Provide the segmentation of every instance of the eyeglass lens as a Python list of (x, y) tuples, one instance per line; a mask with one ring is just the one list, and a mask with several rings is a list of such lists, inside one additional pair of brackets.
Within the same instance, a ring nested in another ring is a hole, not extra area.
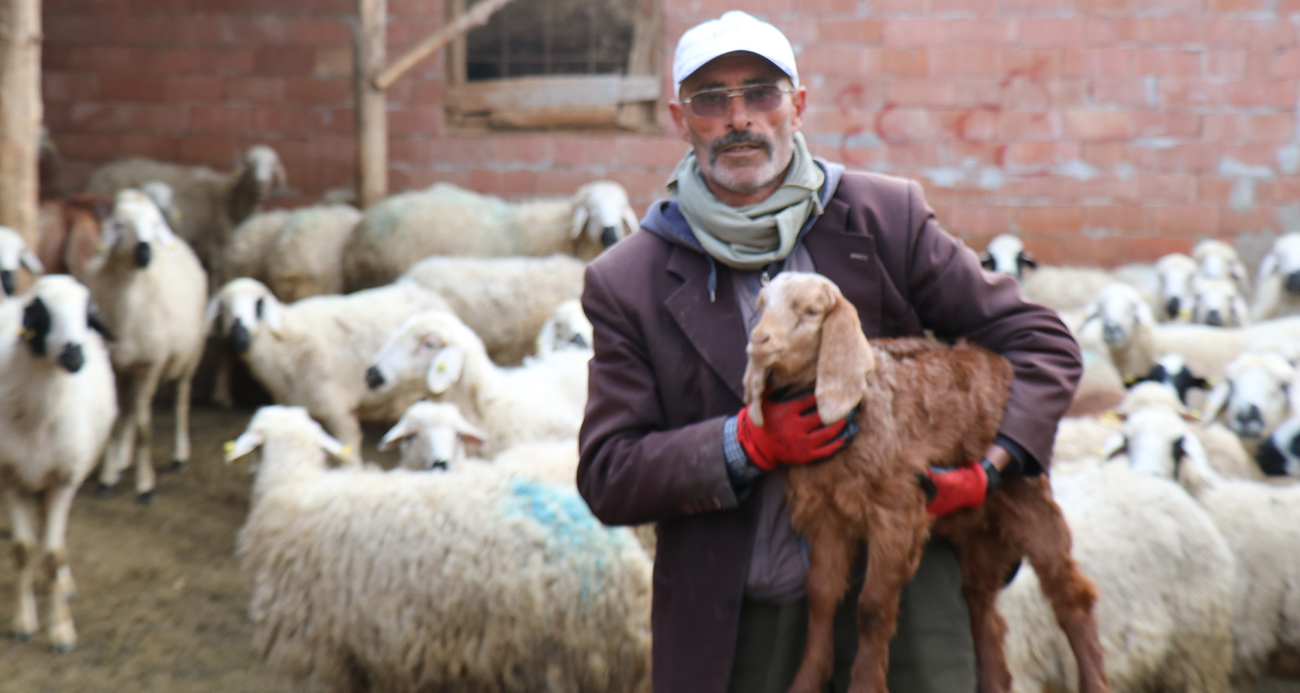
[[(690, 105), (693, 113), (698, 117), (711, 118), (724, 116), (727, 112), (731, 96), (736, 90), (721, 90), (701, 91), (690, 98)], [(784, 93), (775, 85), (754, 85), (740, 89), (747, 110), (760, 113), (772, 111), (779, 107)]]

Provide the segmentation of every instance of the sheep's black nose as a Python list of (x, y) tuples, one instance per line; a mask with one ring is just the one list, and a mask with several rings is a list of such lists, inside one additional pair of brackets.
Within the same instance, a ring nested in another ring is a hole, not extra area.
[(1289, 273), (1286, 278), (1285, 287), (1288, 293), (1300, 295), (1300, 270)]
[(144, 268), (148, 266), (151, 260), (152, 251), (150, 245), (146, 242), (142, 242), (137, 243), (134, 252), (134, 259), (135, 263), (138, 268)]
[(9, 270), (0, 270), (0, 287), (2, 287), (6, 296), (12, 296), (15, 292), (15, 282), (13, 272)]
[(365, 375), (366, 383), (371, 390), (377, 390), (385, 384), (385, 378), (376, 366), (372, 365), (367, 370)]
[(579, 348), (583, 348), (584, 349), (589, 348), (587, 341), (583, 335), (579, 334), (576, 334), (568, 341), (573, 345)]
[(70, 373), (75, 373), (79, 371), (84, 364), (85, 360), (82, 348), (79, 344), (72, 344), (70, 343), (65, 345), (57, 358), (57, 363)]
[(251, 336), (240, 320), (236, 320), (230, 329), (229, 340), (230, 346), (238, 353), (242, 354), (247, 352), (251, 344)]
[(1170, 319), (1177, 319), (1180, 307), (1180, 299), (1177, 297), (1173, 297), (1168, 299), (1165, 306), (1167, 314)]
[(1222, 327), (1224, 324), (1222, 313), (1217, 310), (1212, 310), (1207, 312), (1205, 319), (1205, 324), (1212, 326), (1217, 326)]
[(1261, 444), (1256, 454), (1255, 459), (1261, 470), (1266, 476), (1286, 476), (1286, 460), (1271, 438)]
[(1114, 324), (1105, 324), (1103, 328), (1103, 337), (1106, 342), (1113, 346), (1117, 346), (1123, 343), (1125, 335), (1125, 331), (1121, 326)]
[(437, 459), (431, 461), (428, 468), (431, 471), (437, 470), (438, 471), (447, 471), (449, 468), (449, 461), (444, 459)]
[(1262, 413), (1257, 405), (1252, 404), (1237, 410), (1235, 429), (1236, 427), (1238, 435), (1258, 435), (1262, 430), (1264, 423)]
[(603, 228), (601, 236), (601, 242), (603, 247), (608, 248), (618, 241), (617, 229), (613, 226), (608, 226)]

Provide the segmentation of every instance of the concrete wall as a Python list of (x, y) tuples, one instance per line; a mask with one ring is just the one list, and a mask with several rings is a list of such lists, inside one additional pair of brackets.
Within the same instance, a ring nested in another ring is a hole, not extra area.
[[(1018, 231), (1041, 259), (1051, 262), (1114, 264), (1154, 258), (1210, 235), (1238, 242), (1251, 254), (1279, 232), (1300, 229), (1300, 138), (1295, 117), (1300, 60), (1300, 0), (755, 0), (738, 6), (779, 25), (794, 43), (812, 106), (805, 130), (815, 152), (857, 167), (919, 178), (945, 225), (977, 247), (999, 232)], [(285, 204), (314, 200), (326, 189), (351, 185), (353, 174), (350, 29), (352, 0), (45, 0), (45, 94), (48, 123), (66, 159), (61, 184), (72, 189), (99, 162), (130, 153), (229, 169), (235, 153), (258, 141), (280, 150), (299, 195)], [(509, 197), (567, 193), (594, 177), (626, 184), (639, 207), (654, 199), (685, 146), (674, 134), (548, 133), (462, 136), (446, 132), (440, 101), (444, 71), (440, 57), (425, 61), (390, 91), (391, 183), (393, 192), (445, 181)], [(390, 0), (390, 54), (441, 25), (444, 8), (439, 0)], [(735, 6), (714, 0), (664, 0), (666, 61), (683, 30)]]

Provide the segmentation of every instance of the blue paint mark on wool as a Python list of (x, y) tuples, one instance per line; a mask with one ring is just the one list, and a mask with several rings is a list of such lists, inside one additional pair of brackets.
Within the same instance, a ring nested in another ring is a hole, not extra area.
[(601, 584), (592, 585), (592, 577), (598, 580), (604, 575), (611, 553), (622, 549), (622, 535), (611, 531), (595, 518), (586, 504), (573, 490), (557, 485), (533, 480), (515, 479), (511, 481), (511, 496), (507, 513), (513, 515), (525, 515), (537, 521), (547, 532), (549, 545), (591, 561), (592, 569), (584, 576), (580, 591), (581, 598), (586, 599), (595, 590), (601, 589)]

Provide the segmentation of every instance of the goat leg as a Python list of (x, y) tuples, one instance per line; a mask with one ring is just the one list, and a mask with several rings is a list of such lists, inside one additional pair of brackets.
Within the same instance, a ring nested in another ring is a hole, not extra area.
[(995, 531), (969, 535), (957, 546), (963, 586), (963, 595), (968, 609), (976, 658), (979, 693), (1008, 693), (1011, 689), (1012, 677), (1006, 662), (1003, 646), (1006, 624), (996, 608), (996, 600), (1004, 579), (1005, 568), (1013, 558), (1003, 546)]
[(851, 675), (850, 693), (887, 693), (886, 685), (889, 654), (889, 642), (896, 630), (900, 596), (904, 586), (915, 574), (918, 568), (928, 532), (928, 524), (923, 505), (908, 509), (894, 508), (887, 512), (874, 512), (866, 539), (868, 556), (865, 582), (858, 601), (859, 644)]
[(848, 575), (855, 545), (852, 535), (846, 533), (847, 525), (841, 518), (826, 518), (827, 520), (808, 527), (806, 533), (810, 546), (810, 566), (807, 577), (807, 593), (809, 608), (808, 632), (804, 655), (790, 693), (819, 693), (823, 684), (832, 677), (834, 662), (833, 621), (836, 610), (845, 595)]

